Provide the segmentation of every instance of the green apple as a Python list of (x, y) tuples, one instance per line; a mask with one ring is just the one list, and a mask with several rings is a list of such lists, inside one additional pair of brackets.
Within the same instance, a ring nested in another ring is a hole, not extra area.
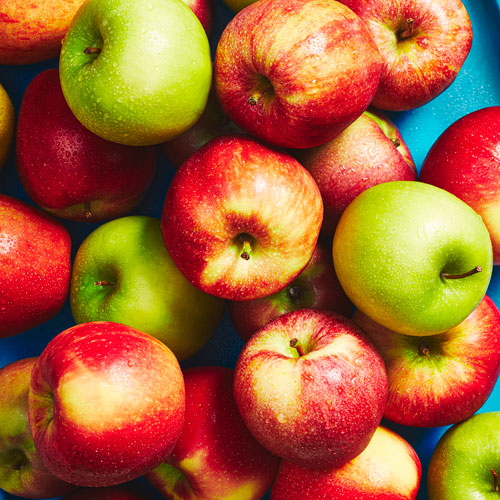
[(194, 354), (205, 345), (222, 318), (226, 302), (200, 291), (188, 282), (173, 263), (165, 248), (161, 233), (159, 219), (141, 216), (130, 216), (113, 220), (100, 226), (87, 237), (78, 250), (73, 267), (70, 294), (70, 302), (73, 315), (77, 323), (96, 321), (110, 321), (124, 324), (148, 333), (166, 344), (174, 353), (178, 359), (182, 360)]
[(353, 303), (366, 315), (381, 325), (396, 332), (408, 335), (430, 335), (443, 332), (454, 327), (467, 317), (484, 296), (492, 274), (492, 246), (490, 236), (480, 216), (471, 208), (455, 196), (439, 188), (418, 181), (395, 181), (377, 185), (360, 194), (347, 208), (340, 219), (333, 241), (333, 256), (336, 273), (344, 290)]
[(208, 39), (200, 22), (188, 6), (179, 0), (89, 0), (77, 12), (63, 42), (60, 59), (60, 74), (62, 89), (69, 106), (75, 115), (89, 130), (105, 139), (128, 145), (148, 145), (161, 143), (175, 137), (193, 125), (204, 110), (211, 84), (212, 66)]
[(496, 411), (477, 414), (464, 421), (449, 428), (439, 441), (432, 455), (428, 468), (427, 485), (429, 500), (491, 500), (500, 498), (500, 491), (498, 481), (498, 474), (500, 474), (500, 456), (498, 452), (500, 445), (500, 412)]

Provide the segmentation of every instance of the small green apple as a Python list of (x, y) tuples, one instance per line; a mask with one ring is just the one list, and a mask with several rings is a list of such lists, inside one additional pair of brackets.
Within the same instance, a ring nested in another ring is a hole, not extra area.
[(353, 303), (366, 315), (381, 325), (396, 332), (408, 335), (431, 335), (451, 329), (467, 317), (484, 296), (492, 274), (492, 246), (490, 236), (480, 216), (457, 197), (439, 188), (418, 181), (395, 181), (377, 185), (360, 194), (347, 208), (340, 219), (333, 241), (333, 256), (336, 273), (344, 290)]
[(173, 138), (192, 126), (204, 110), (211, 84), (212, 66), (208, 39), (200, 22), (188, 6), (179, 0), (89, 0), (77, 12), (63, 42), (60, 60), (60, 74), (62, 89), (69, 106), (75, 115), (89, 130), (105, 139), (128, 145), (148, 145), (160, 143)]
[(173, 263), (165, 248), (161, 233), (159, 219), (141, 216), (130, 216), (113, 220), (100, 226), (87, 237), (78, 250), (73, 267), (70, 295), (71, 308), (75, 321), (79, 323), (94, 321), (110, 321), (124, 324), (148, 333), (166, 344), (180, 360), (191, 356), (204, 346), (221, 320), (226, 302), (200, 291), (188, 282)]

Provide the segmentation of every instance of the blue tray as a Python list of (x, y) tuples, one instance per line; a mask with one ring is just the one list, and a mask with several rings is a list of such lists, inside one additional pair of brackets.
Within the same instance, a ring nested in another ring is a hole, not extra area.
[[(449, 89), (426, 106), (410, 112), (390, 114), (398, 125), (412, 153), (418, 169), (435, 140), (450, 124), (465, 114), (484, 107), (500, 104), (500, 58), (496, 50), (500, 51), (500, 0), (463, 0), (473, 23), (474, 37), (471, 52), (456, 80)], [(13, 337), (0, 340), (0, 367), (19, 359), (39, 355), (50, 340), (61, 331), (75, 325), (67, 302), (60, 313), (49, 322)], [(219, 365), (233, 367), (243, 344), (226, 315), (211, 340), (198, 354), (182, 363), (183, 368), (199, 365)], [(400, 426), (384, 421), (383, 424), (395, 430), (413, 445), (422, 462), (423, 474), (418, 500), (428, 500), (425, 481), (427, 465), (436, 443), (447, 428), (419, 429)], [(0, 81), (11, 97), (17, 112), (26, 87), (33, 77), (44, 69), (57, 67), (58, 61), (54, 59), (44, 63), (18, 67), (0, 66)], [(156, 176), (146, 197), (141, 204), (133, 213), (159, 217), (168, 186), (174, 171), (165, 159), (161, 156)], [(14, 154), (10, 155), (8, 163), (0, 172), (0, 192), (29, 201), (18, 179), (15, 169)], [(216, 0), (216, 23), (211, 38), (212, 54), (214, 54), (217, 41), (225, 25), (233, 14), (220, 0)], [(73, 257), (84, 238), (96, 228), (97, 224), (74, 223), (64, 222), (72, 237)], [(487, 293), (500, 307), (500, 265), (495, 270)], [(500, 410), (500, 381), (480, 412)], [(163, 498), (141, 477), (132, 483), (141, 488), (150, 500), (159, 500)], [(19, 498), (0, 491), (0, 500)]]

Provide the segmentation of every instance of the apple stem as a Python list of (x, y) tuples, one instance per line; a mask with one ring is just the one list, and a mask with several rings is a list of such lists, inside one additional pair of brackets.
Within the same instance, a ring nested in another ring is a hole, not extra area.
[(397, 138), (391, 138), (391, 141), (396, 148), (400, 146), (401, 144), (400, 140)]
[(298, 300), (302, 294), (302, 289), (299, 285), (295, 285), (289, 288), (287, 293), (290, 300), (294, 302)]
[(419, 354), (424, 356), (428, 356), (430, 352), (430, 348), (424, 343), (423, 342), (419, 344), (418, 349)]
[(88, 55), (93, 54), (98, 54), (100, 53), (102, 49), (98, 47), (88, 47), (84, 49), (84, 54)]
[(291, 347), (296, 349), (299, 355), (299, 356), (303, 356), (305, 354), (303, 349), (301, 345), (298, 343), (298, 339), (296, 338), (292, 338), (294, 339), (291, 339), (289, 344), (290, 346)]
[(90, 219), (91, 218), (93, 214), (92, 214), (90, 202), (84, 202), (83, 207), (84, 211), (84, 215), (86, 219)]
[(104, 280), (94, 281), (94, 286), (114, 286), (117, 284), (114, 282), (106, 281)]
[(457, 275), (441, 272), (441, 277), (447, 279), (459, 279), (467, 277), (478, 273), (482, 271), (482, 267), (481, 266), (477, 266), (470, 271), (460, 274)]
[(492, 469), (490, 469), (493, 476), (493, 491), (498, 492), (500, 491), (499, 489), (498, 474)]
[(241, 233), (237, 237), (242, 247), (242, 251), (240, 255), (241, 258), (245, 260), (249, 260), (250, 258), (250, 254), (252, 250), (252, 243), (253, 239), (249, 234), (245, 233)]
[(406, 20), (407, 25), (407, 29), (403, 31), (398, 34), (398, 37), (400, 40), (408, 38), (412, 36), (414, 31), (414, 21), (411, 17)]

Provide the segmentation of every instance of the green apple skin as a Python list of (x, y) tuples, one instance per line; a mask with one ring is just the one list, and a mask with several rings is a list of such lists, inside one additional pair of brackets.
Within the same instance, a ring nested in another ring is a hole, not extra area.
[[(376, 185), (363, 192), (350, 204), (342, 215), (335, 233), (332, 250), (336, 273), (345, 292), (357, 308), (380, 325), (401, 334), (424, 336), (443, 332), (454, 327), (467, 317), (485, 295), (492, 273), (492, 245), (488, 231), (481, 218), (475, 211), (455, 196), (439, 188), (417, 181), (395, 181)], [(474, 270), (479, 265), (482, 270), (463, 278), (453, 279), (443, 276), (443, 273), (456, 276)]]
[(477, 414), (464, 421), (449, 428), (439, 441), (433, 452), (429, 465), (427, 479), (427, 485), (429, 500), (497, 500), (500, 495), (499, 491), (494, 491), (494, 477), (492, 470), (497, 474), (500, 470), (500, 456), (498, 452), (500, 448), (500, 412), (496, 411)]
[[(77, 12), (63, 42), (59, 66), (62, 89), (69, 106), (75, 115), (89, 130), (105, 139), (128, 145), (148, 145), (157, 144), (173, 138), (192, 126), (204, 110), (211, 84), (212, 68), (209, 43), (202, 25), (188, 6), (179, 0), (89, 0)], [(85, 54), (88, 47), (96, 49), (97, 53)]]
[[(130, 216), (113, 220), (100, 226), (87, 237), (79, 248), (74, 263), (70, 291), (70, 304), (76, 323), (95, 321), (110, 321), (125, 324), (150, 334), (166, 344), (180, 360), (186, 359), (202, 348), (214, 332), (224, 313), (225, 301), (200, 291), (188, 282), (173, 263), (163, 244), (159, 219), (142, 216)], [(96, 284), (96, 282), (107, 282), (107, 284)]]

